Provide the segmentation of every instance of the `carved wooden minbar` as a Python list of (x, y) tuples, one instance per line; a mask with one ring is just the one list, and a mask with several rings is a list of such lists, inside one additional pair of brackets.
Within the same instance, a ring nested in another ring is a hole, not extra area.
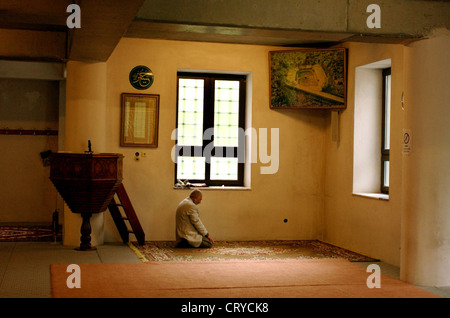
[(93, 214), (103, 212), (106, 210), (118, 187), (122, 182), (122, 170), (123, 154), (107, 153), (94, 154), (92, 153), (65, 153), (59, 152), (51, 154), (51, 160), (50, 179), (72, 212), (81, 214), (82, 218), (80, 245), (79, 250), (85, 251), (96, 249), (91, 244), (91, 230), (90, 219)]

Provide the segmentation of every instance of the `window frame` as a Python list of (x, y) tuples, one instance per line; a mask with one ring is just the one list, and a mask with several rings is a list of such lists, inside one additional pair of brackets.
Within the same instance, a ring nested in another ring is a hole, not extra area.
[[(389, 162), (389, 167), (388, 172), (390, 172), (390, 141), (389, 143), (389, 147), (386, 147), (385, 138), (386, 140), (386, 106), (387, 102), (386, 97), (386, 80), (387, 76), (391, 76), (391, 67), (382, 69), (382, 115), (381, 119), (382, 123), (381, 132), (381, 171), (380, 178), (381, 176), (380, 185), (380, 192), (385, 194), (389, 194), (389, 184), (385, 187), (385, 162)], [(389, 109), (389, 118), (391, 114), (391, 106)], [(391, 79), (391, 86), (389, 89), (391, 93), (392, 81), (392, 76)], [(390, 138), (390, 131), (389, 136)]]
[[(193, 72), (177, 72), (176, 124), (177, 132), (175, 140), (174, 182), (177, 183), (178, 156), (183, 156), (185, 148), (193, 156), (200, 152), (205, 159), (205, 179), (197, 179), (189, 180), (190, 183), (203, 183), (207, 186), (244, 186), (244, 169), (245, 147), (245, 135), (241, 132), (245, 131), (246, 86), (247, 84), (247, 75), (215, 73)], [(214, 129), (214, 99), (215, 93), (214, 80), (234, 80), (239, 81), (239, 121), (238, 147), (221, 147), (213, 145), (211, 153), (205, 153), (205, 147), (210, 145), (210, 143), (214, 143), (214, 136), (211, 136), (211, 140), (202, 140), (202, 146), (178, 146), (178, 136), (179, 82), (180, 78), (187, 79), (204, 79), (203, 130), (202, 137), (207, 129)], [(210, 158), (214, 156), (219, 148), (221, 148), (224, 158), (227, 154), (234, 153), (234, 158), (238, 158), (238, 163), (237, 172), (238, 176), (237, 180), (211, 180), (210, 174), (211, 162)]]

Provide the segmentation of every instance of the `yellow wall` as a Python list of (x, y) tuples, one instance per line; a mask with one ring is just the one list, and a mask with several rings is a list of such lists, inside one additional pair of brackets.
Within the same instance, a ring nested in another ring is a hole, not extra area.
[[(404, 46), (398, 45), (355, 43), (345, 43), (348, 50), (348, 67), (347, 108), (339, 113), (339, 141), (334, 140), (330, 112), (314, 110), (270, 110), (269, 105), (269, 51), (279, 49), (274, 47), (122, 38), (106, 64), (106, 76), (96, 76), (106, 80), (104, 119), (97, 119), (105, 128), (102, 151), (124, 153), (124, 183), (148, 240), (174, 240), (174, 212), (178, 203), (189, 194), (189, 190), (174, 189), (174, 165), (171, 159), (171, 153), (174, 142), (171, 137), (176, 121), (176, 82), (177, 70), (228, 71), (251, 74), (251, 128), (279, 128), (279, 171), (275, 174), (260, 174), (261, 162), (251, 164), (251, 188), (246, 190), (206, 189), (200, 209), (202, 218), (211, 235), (217, 240), (306, 239), (318, 239), (381, 259), (399, 267), (401, 249), (402, 171), (401, 136), (404, 116), (400, 101), (404, 90)], [(391, 58), (392, 71), (391, 156), (390, 193), (388, 201), (352, 195), (353, 168), (355, 67)], [(121, 93), (133, 93), (160, 94), (159, 141), (157, 148), (119, 147)], [(140, 91), (133, 88), (128, 81), (129, 71), (136, 65), (147, 65), (155, 75), (154, 83), (148, 90)], [(104, 242), (121, 240), (107, 211), (104, 215)], [(74, 118), (84, 118), (76, 115), (77, 109), (81, 112), (95, 114), (89, 107), (73, 107), (77, 102), (72, 102), (72, 109), (66, 111)], [(133, 154), (137, 151), (146, 152), (146, 157), (136, 161)], [(78, 240), (78, 224), (71, 230), (74, 243)], [(84, 65), (71, 62), (77, 72), (83, 69)], [(72, 84), (80, 89), (77, 94), (82, 97), (82, 84)], [(105, 64), (91, 68), (104, 71)], [(73, 94), (68, 84), (68, 100)], [(81, 76), (83, 83), (92, 76)], [(91, 92), (91, 82), (84, 89)], [(80, 123), (70, 123), (71, 126), (81, 127)], [(101, 137), (96, 128), (94, 135)], [(257, 152), (251, 154), (259, 159)], [(68, 66), (68, 83), (70, 74)]]
[(405, 128), (410, 129), (412, 136), (412, 152), (407, 156), (403, 156), (403, 183), (404, 199), (402, 219), (402, 232), (401, 278), (419, 285), (432, 286), (450, 286), (450, 171), (449, 167), (450, 157), (450, 140), (449, 125), (450, 109), (449, 105), (450, 93), (448, 86), (450, 79), (450, 59), (447, 53), (450, 49), (450, 31), (446, 30), (439, 30), (429, 39), (415, 43), (405, 50), (405, 113), (404, 118)]
[[(382, 259), (390, 264), (399, 265), (400, 257), (400, 231), (402, 194), (401, 189), (402, 172), (401, 157), (401, 137), (402, 123), (401, 96), (403, 89), (403, 46), (399, 45), (367, 44), (361, 43), (346, 43), (349, 50), (348, 69), (348, 92), (347, 109), (340, 114), (340, 138), (339, 142), (332, 141), (330, 127), (327, 131), (326, 176), (324, 222), (324, 240), (343, 247), (374, 257)], [(391, 111), (390, 192), (388, 201), (352, 195), (353, 179), (353, 152), (354, 126), (355, 67), (391, 58), (392, 76), (391, 95)]]
[[(91, 140), (92, 151), (96, 153), (108, 152), (105, 147), (106, 133), (106, 88), (107, 84), (106, 77), (106, 63), (86, 63), (71, 61), (67, 64), (66, 99), (64, 138), (64, 151), (82, 153), (88, 150), (88, 141)], [(82, 222), (81, 215), (72, 213), (65, 205), (64, 214), (63, 240), (65, 245), (72, 245), (76, 246), (80, 244), (80, 229)], [(92, 238), (91, 242), (93, 246), (104, 244), (104, 213), (93, 214), (90, 220), (92, 231)]]
[[(176, 123), (176, 78), (178, 69), (188, 69), (247, 72), (252, 74), (252, 128), (280, 128), (279, 171), (272, 175), (260, 175), (261, 162), (251, 164), (251, 190), (204, 190), (204, 199), (199, 207), (202, 218), (211, 235), (217, 240), (303, 239), (316, 239), (319, 235), (321, 215), (323, 209), (325, 112), (319, 111), (291, 110), (274, 111), (269, 108), (269, 71), (268, 52), (274, 48), (263, 46), (219, 44), (123, 38), (107, 62), (107, 104), (106, 151), (124, 153), (124, 183), (145, 232), (147, 240), (173, 240), (175, 223), (174, 213), (177, 205), (190, 191), (173, 189), (174, 177), (174, 165), (171, 159), (171, 151), (174, 144), (171, 135)], [(126, 92), (160, 94), (159, 144), (157, 149), (146, 149), (119, 147), (120, 105), (120, 94)], [(129, 71), (135, 66), (143, 64), (149, 67), (155, 74), (154, 84), (145, 91), (136, 90), (128, 82)], [(105, 241), (119, 239), (111, 219), (108, 215), (105, 219)], [(146, 151), (147, 157), (138, 161), (133, 160), (135, 151)]]
[[(23, 222), (51, 223), (52, 214), (60, 205), (56, 191), (49, 179), (50, 167), (43, 164), (40, 153), (48, 150), (57, 151), (58, 145), (58, 136), (34, 135), (0, 135), (0, 222), (10, 223)], [(0, 78), (0, 128), (31, 130), (43, 130), (47, 129), (58, 130), (58, 82), (54, 81), (26, 79)]]

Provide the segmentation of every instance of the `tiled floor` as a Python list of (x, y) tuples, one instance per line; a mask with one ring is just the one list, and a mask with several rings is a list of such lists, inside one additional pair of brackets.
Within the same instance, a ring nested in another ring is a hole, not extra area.
[(71, 247), (62, 246), (60, 243), (40, 242), (0, 242), (0, 298), (4, 297), (21, 298), (51, 298), (50, 270), (50, 264), (63, 263), (63, 264), (92, 263), (125, 262), (140, 262), (140, 260), (132, 250), (128, 246), (121, 243), (115, 244), (107, 244), (98, 246), (96, 251), (78, 251)]
[[(98, 246), (96, 251), (77, 251), (70, 247), (63, 246), (59, 243), (41, 242), (0, 242), (0, 298), (51, 298), (50, 270), (50, 264), (62, 263), (67, 264), (92, 263), (133, 262), (140, 262), (140, 260), (128, 246), (121, 243), (112, 243)], [(379, 262), (382, 273), (397, 278), (399, 277), (399, 269), (383, 262)], [(443, 297), (450, 298), (450, 287), (440, 288), (436, 288), (430, 287), (425, 289)], [(357, 263), (363, 266), (367, 266), (367, 263)]]

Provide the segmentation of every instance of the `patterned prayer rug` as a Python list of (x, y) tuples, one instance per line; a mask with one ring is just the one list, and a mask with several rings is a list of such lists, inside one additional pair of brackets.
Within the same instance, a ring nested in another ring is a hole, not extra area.
[(378, 260), (339, 247), (316, 240), (281, 240), (279, 241), (216, 241), (212, 248), (175, 248), (175, 241), (148, 241), (143, 245), (139, 246), (137, 242), (130, 242), (129, 245), (140, 258), (143, 262), (152, 261), (190, 261), (251, 260), (299, 259), (341, 258), (354, 262), (373, 262)]
[(8, 225), (2, 225), (0, 228), (0, 242), (14, 242), (37, 241), (62, 241), (62, 234), (60, 229), (58, 234), (54, 238), (52, 227), (51, 225), (20, 225), (16, 226)]

